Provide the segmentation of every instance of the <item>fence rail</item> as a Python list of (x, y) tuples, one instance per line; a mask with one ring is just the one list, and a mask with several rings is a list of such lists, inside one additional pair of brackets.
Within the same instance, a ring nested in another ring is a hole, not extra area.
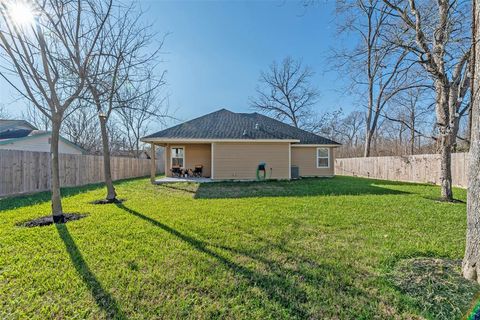
[[(50, 153), (9, 150), (0, 150), (0, 196), (12, 195), (50, 190)], [(61, 187), (79, 186), (95, 183), (103, 182), (104, 178), (103, 156), (61, 154), (59, 158), (60, 176)], [(150, 175), (150, 160), (121, 157), (111, 157), (112, 176), (114, 180), (146, 176)], [(162, 164), (157, 162), (157, 172), (162, 172)]]
[[(335, 174), (340, 175), (368, 177), (378, 179), (425, 183), (440, 184), (440, 155), (436, 154), (428, 154), (424, 155), (400, 156), (357, 158), (335, 159)], [(453, 185), (460, 187), (467, 187), (467, 179), (466, 170), (468, 163), (468, 153), (456, 153), (452, 155), (452, 175)]]

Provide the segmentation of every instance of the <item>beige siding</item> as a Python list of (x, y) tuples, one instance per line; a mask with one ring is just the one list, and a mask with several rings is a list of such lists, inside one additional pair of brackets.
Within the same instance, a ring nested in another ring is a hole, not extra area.
[[(41, 136), (24, 139), (15, 141), (14, 139), (11, 143), (0, 145), (0, 149), (9, 150), (29, 151), (36, 152), (50, 152), (50, 142), (49, 144), (50, 135), (39, 135)], [(59, 153), (64, 154), (83, 154), (80, 150), (60, 140), (59, 143)]]
[(274, 179), (289, 179), (289, 173), (290, 169), (289, 162), (289, 147), (290, 143), (232, 143), (216, 142), (213, 148), (213, 168), (214, 172), (213, 177), (218, 180), (231, 179), (245, 180), (256, 179), (256, 171), (259, 163), (264, 162), (267, 164), (267, 177)]
[(296, 147), (292, 146), (291, 151), (291, 158), (292, 166), (299, 166), (299, 175), (303, 177), (316, 176), (334, 176), (335, 148), (330, 148), (330, 155), (329, 168), (317, 168), (317, 159), (316, 157), (317, 147)]
[(171, 147), (184, 147), (184, 156), (185, 168), (193, 170), (196, 165), (203, 165), (203, 177), (210, 177), (211, 173), (211, 144), (183, 144), (179, 143), (177, 144), (167, 145), (165, 154), (166, 156), (165, 162), (166, 166), (166, 175), (171, 177)]

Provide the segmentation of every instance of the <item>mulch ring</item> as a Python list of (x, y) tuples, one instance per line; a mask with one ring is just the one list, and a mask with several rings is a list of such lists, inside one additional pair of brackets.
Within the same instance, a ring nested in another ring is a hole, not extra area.
[(396, 265), (390, 274), (396, 288), (411, 298), (417, 306), (424, 314), (428, 314), (437, 319), (458, 319), (463, 317), (472, 310), (472, 306), (477, 302), (480, 292), (480, 287), (477, 283), (464, 279), (461, 273), (461, 260), (457, 260), (441, 258), (419, 257), (401, 260)]
[(106, 199), (102, 199), (100, 200), (96, 200), (89, 203), (92, 204), (101, 205), (106, 204), (120, 204), (126, 201), (126, 199), (116, 199), (110, 200)]
[[(50, 225), (54, 223), (52, 215), (49, 215), (31, 220), (18, 223), (17, 226), (26, 227), (30, 228), (33, 227), (40, 227)], [(66, 223), (70, 221), (73, 221), (81, 219), (87, 216), (86, 214), (70, 213), (65, 213), (64, 216), (64, 222), (61, 223)]]

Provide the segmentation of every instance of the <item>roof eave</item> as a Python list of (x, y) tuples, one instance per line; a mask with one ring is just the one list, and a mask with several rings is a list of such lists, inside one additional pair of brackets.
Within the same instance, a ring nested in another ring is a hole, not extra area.
[(225, 142), (241, 142), (245, 143), (250, 142), (250, 143), (257, 142), (272, 142), (281, 143), (281, 142), (285, 143), (289, 142), (290, 143), (298, 143), (301, 141), (297, 139), (203, 139), (181, 138), (161, 138), (149, 137), (145, 137), (141, 139), (141, 141), (147, 143), (202, 143)]
[(300, 143), (296, 144), (292, 144), (292, 147), (340, 147), (341, 145), (342, 144), (332, 143), (322, 143), (324, 144), (314, 143), (309, 144), (303, 143)]

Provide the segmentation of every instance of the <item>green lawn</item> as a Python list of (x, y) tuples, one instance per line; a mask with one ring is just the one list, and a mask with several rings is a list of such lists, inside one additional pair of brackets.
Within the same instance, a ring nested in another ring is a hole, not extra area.
[[(480, 286), (461, 280), (458, 267), (464, 250), (465, 224), (465, 206), (464, 202), (446, 203), (437, 201), (439, 187), (344, 177), (330, 179), (310, 179), (288, 182), (185, 184), (152, 186), (146, 178), (116, 183), (119, 196), (127, 199), (122, 205), (91, 205), (91, 201), (101, 198), (105, 194), (101, 185), (63, 190), (65, 212), (87, 213), (87, 218), (62, 225), (31, 228), (15, 226), (20, 222), (49, 214), (48, 193), (0, 200), (0, 319), (92, 318), (165, 319), (184, 318), (275, 319), (298, 318), (323, 319), (456, 319), (466, 314), (480, 291)], [(465, 200), (465, 191), (459, 189), (454, 191), (458, 199)]]

